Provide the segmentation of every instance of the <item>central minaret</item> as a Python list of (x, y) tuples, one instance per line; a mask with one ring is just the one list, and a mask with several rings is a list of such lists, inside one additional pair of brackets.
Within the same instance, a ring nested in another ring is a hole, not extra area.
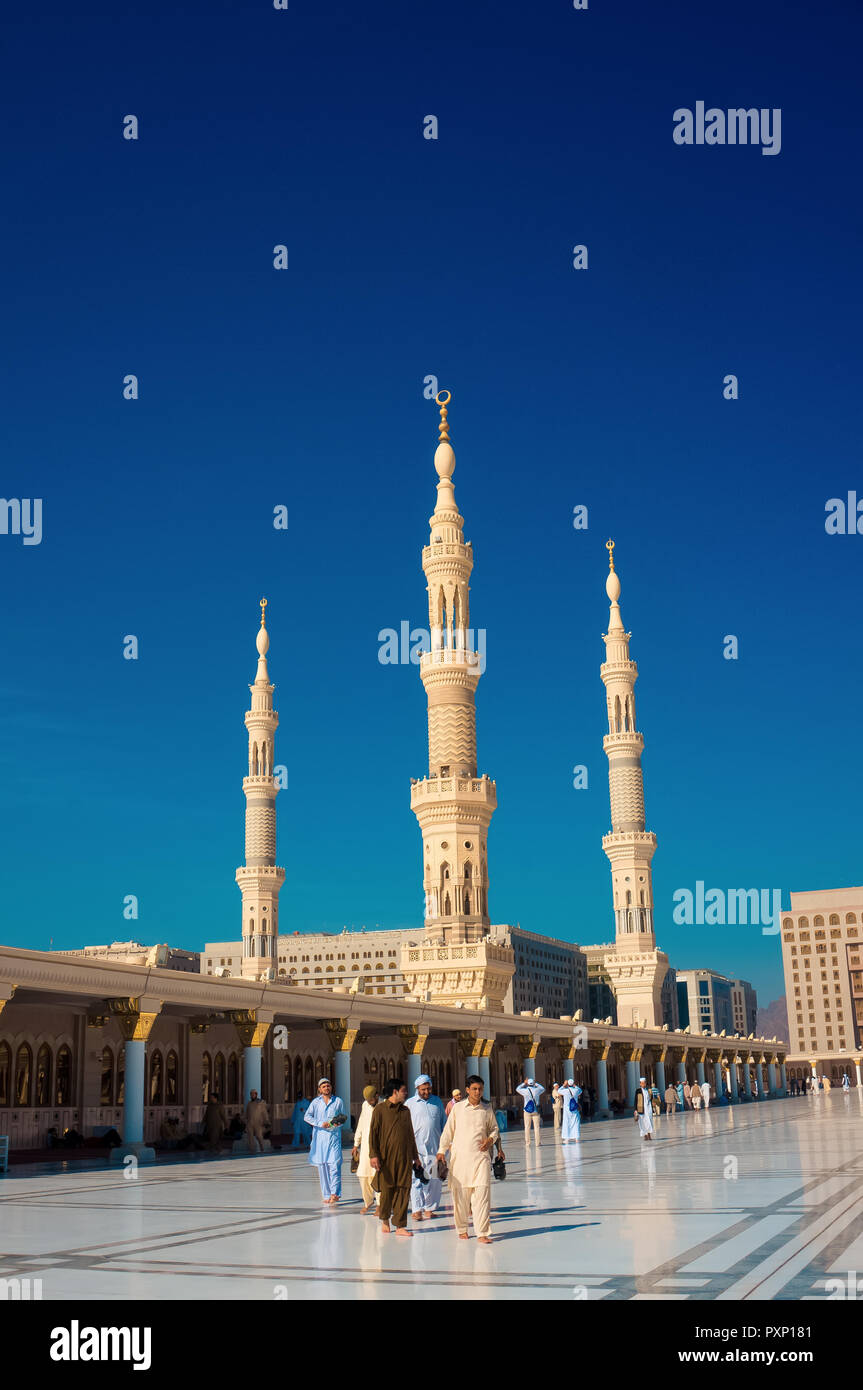
[(477, 774), (475, 715), (475, 692), (481, 674), (479, 656), (470, 645), (469, 580), (473, 566), (472, 545), (464, 540), (462, 519), (456, 504), (452, 479), (456, 460), (449, 438), (447, 408), (452, 394), (442, 391), (436, 398), (440, 410), (439, 441), (433, 462), (439, 478), (436, 505), (430, 521), (430, 544), (423, 548), (422, 565), (427, 580), (431, 650), (421, 657), (421, 677), (428, 699), (429, 777), (412, 784), (411, 803), (423, 834), (423, 852), (426, 936), (450, 944), (477, 942), (489, 929), (487, 833), (496, 804), (495, 782)]
[(245, 836), (245, 865), (236, 870), (236, 881), (242, 893), (242, 933), (243, 947), (242, 974), (243, 978), (258, 979), (267, 969), (277, 969), (278, 939), (278, 895), (285, 877), (285, 870), (276, 866), (276, 822), (275, 801), (278, 789), (274, 779), (274, 737), (279, 718), (273, 707), (274, 686), (269, 681), (266, 657), (270, 642), (265, 622), (266, 599), (262, 599), (260, 628), (256, 640), (258, 660), (255, 683), (250, 685), (251, 707), (244, 716), (249, 738), (249, 774), (242, 780), (246, 801)]
[(611, 604), (608, 631), (603, 637), (607, 656), (600, 673), (607, 692), (608, 732), (602, 743), (608, 758), (612, 830), (602, 841), (612, 872), (615, 925), (615, 952), (604, 959), (618, 1003), (618, 1023), (625, 1027), (637, 1022), (658, 1027), (662, 1022), (661, 988), (668, 966), (667, 957), (655, 947), (651, 861), (656, 848), (656, 835), (646, 830), (641, 756), (645, 739), (636, 729), (634, 687), (639, 671), (629, 655), (630, 634), (624, 630), (619, 607), (621, 584), (614, 567), (614, 541), (608, 540), (609, 568), (605, 589)]

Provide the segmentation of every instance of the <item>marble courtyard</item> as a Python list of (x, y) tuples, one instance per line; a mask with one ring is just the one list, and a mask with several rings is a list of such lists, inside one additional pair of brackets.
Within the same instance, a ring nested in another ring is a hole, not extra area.
[(141, 1168), (134, 1179), (106, 1166), (14, 1165), (0, 1183), (0, 1278), (40, 1280), (44, 1300), (318, 1299), (707, 1300), (808, 1300), (831, 1296), (825, 1284), (863, 1266), (863, 1092), (839, 1093), (678, 1114), (660, 1119), (656, 1143), (642, 1144), (630, 1120), (586, 1124), (580, 1146), (561, 1147), (550, 1127), (543, 1129), (541, 1146), (526, 1153), (521, 1130), (506, 1134), (508, 1179), (493, 1186), (493, 1246), (455, 1240), (445, 1187), (443, 1217), (423, 1225), (410, 1243), (381, 1235), (375, 1217), (359, 1218), (359, 1194), (345, 1155), (342, 1205), (323, 1211), (316, 1173), (300, 1153), (191, 1159)]

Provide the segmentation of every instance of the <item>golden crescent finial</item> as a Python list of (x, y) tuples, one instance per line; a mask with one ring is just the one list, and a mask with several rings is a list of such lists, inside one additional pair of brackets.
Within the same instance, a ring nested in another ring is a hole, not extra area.
[(614, 570), (614, 558), (613, 553), (615, 546), (614, 540), (609, 539), (606, 543), (606, 547), (609, 553), (609, 570), (613, 572)]
[(440, 408), (441, 421), (439, 427), (439, 442), (445, 442), (449, 443), (449, 429), (447, 417), (447, 407), (451, 400), (452, 396), (450, 391), (439, 391), (436, 396), (435, 399)]
[(265, 627), (265, 610), (268, 605), (268, 602), (266, 598), (262, 598), (260, 602), (261, 612), (261, 627)]

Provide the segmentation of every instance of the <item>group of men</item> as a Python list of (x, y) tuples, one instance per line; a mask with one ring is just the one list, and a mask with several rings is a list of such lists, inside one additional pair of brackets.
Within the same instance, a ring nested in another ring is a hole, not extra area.
[[(385, 1082), (380, 1097), (375, 1087), (367, 1086), (351, 1159), (364, 1197), (363, 1216), (376, 1207), (382, 1233), (412, 1239), (413, 1233), (408, 1227), (408, 1206), (415, 1222), (433, 1219), (440, 1204), (443, 1180), (448, 1177), (458, 1238), (467, 1241), (471, 1217), (480, 1244), (490, 1244), (490, 1200), (493, 1150), (496, 1144), (501, 1159), (505, 1157), (493, 1108), (483, 1097), (484, 1084), (480, 1076), (467, 1077), (466, 1098), (452, 1103), (448, 1115), (441, 1100), (433, 1095), (431, 1078), (421, 1074), (414, 1084), (415, 1094), (409, 1100), (407, 1086), (399, 1077)], [(342, 1128), (348, 1119), (345, 1107), (327, 1078), (320, 1078), (317, 1095), (302, 1117), (313, 1132), (308, 1161), (318, 1169), (324, 1205), (335, 1206), (341, 1198)]]
[(674, 1084), (669, 1082), (664, 1095), (666, 1114), (674, 1113), (678, 1109), (692, 1109), (698, 1112), (702, 1107), (709, 1109), (712, 1096), (712, 1087), (707, 1080), (701, 1083), (697, 1081), (691, 1084), (687, 1081)]

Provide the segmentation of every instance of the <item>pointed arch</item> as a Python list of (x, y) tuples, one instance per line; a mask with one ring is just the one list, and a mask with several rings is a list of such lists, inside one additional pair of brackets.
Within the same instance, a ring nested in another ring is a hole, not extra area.
[(8, 1107), (11, 1101), (12, 1053), (9, 1044), (5, 1042), (0, 1042), (0, 1107)]
[(178, 1104), (180, 1099), (179, 1090), (179, 1070), (178, 1057), (176, 1052), (173, 1048), (168, 1051), (165, 1062), (165, 1086), (164, 1090), (165, 1104), (170, 1105)]
[(114, 1103), (114, 1055), (111, 1047), (106, 1044), (102, 1049), (101, 1072), (100, 1105), (104, 1107), (111, 1107)]
[(46, 1107), (52, 1104), (51, 1082), (53, 1065), (53, 1056), (51, 1046), (46, 1042), (39, 1047), (37, 1055), (35, 1074), (35, 1089), (34, 1104), (38, 1107)]
[(19, 1107), (30, 1107), (32, 1100), (32, 1052), (28, 1044), (22, 1042), (17, 1049), (15, 1068), (15, 1075), (14, 1104)]

